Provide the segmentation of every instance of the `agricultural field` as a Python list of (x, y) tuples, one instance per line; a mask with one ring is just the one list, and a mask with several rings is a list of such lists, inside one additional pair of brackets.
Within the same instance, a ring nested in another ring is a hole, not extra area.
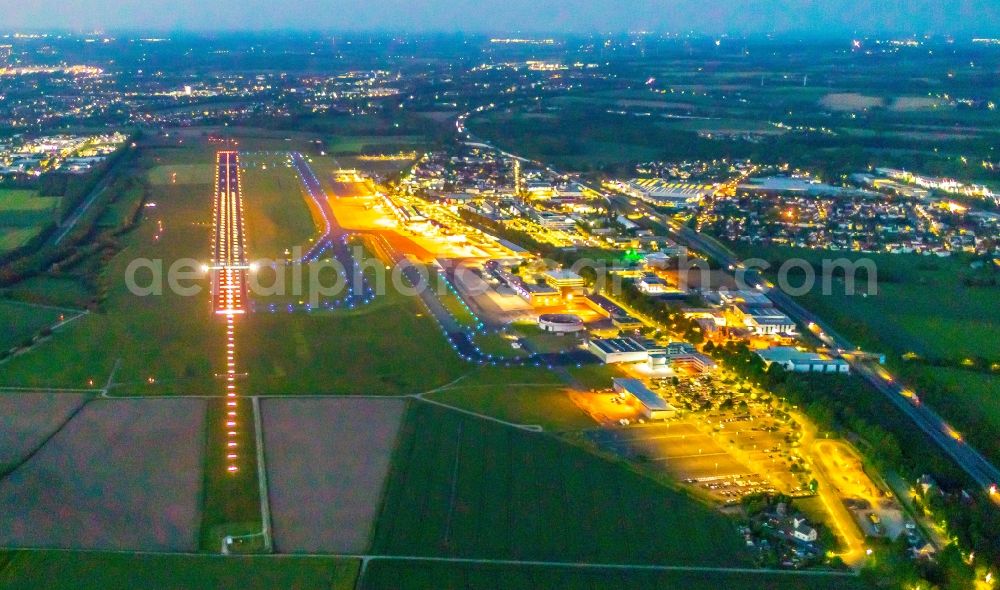
[(7, 566), (0, 554), (0, 586), (6, 590), (59, 590), (69, 587), (79, 590), (105, 590), (111, 588), (155, 588), (159, 590), (211, 590), (237, 588), (245, 590), (271, 590), (277, 588), (301, 590), (353, 590), (359, 567), (359, 561), (325, 557), (134, 554), (54, 551), (11, 552)]
[(87, 394), (59, 393), (0, 393), (0, 474), (4, 474), (26, 459), (40, 447), (50, 436), (54, 434), (87, 399)]
[(348, 398), (328, 399), (271, 399), (261, 402), (271, 512), (276, 552), (361, 553), (367, 549), (399, 427), (406, 407), (406, 401), (397, 399)]
[(36, 190), (16, 189), (0, 189), (0, 255), (20, 247), (37, 235), (47, 225), (55, 222), (60, 199), (56, 197), (41, 197)]
[(808, 575), (801, 572), (773, 573), (758, 571), (729, 572), (721, 571), (658, 571), (591, 569), (567, 567), (437, 563), (396, 560), (374, 560), (367, 566), (359, 585), (359, 590), (466, 590), (473, 589), (514, 590), (542, 588), (558, 588), (562, 590), (618, 590), (648, 588), (699, 590), (715, 590), (721, 588), (740, 590), (861, 590), (868, 587), (861, 579), (851, 576)]
[(629, 470), (624, 464), (608, 462), (549, 436), (505, 426), (426, 404), (415, 404), (406, 418), (394, 460), (383, 508), (375, 532), (373, 552), (389, 554), (626, 563), (666, 563), (727, 566), (745, 564), (740, 541), (728, 519), (685, 496), (665, 488)]
[(13, 547), (83, 548), (113, 550), (190, 551), (197, 548), (203, 446), (200, 435), (205, 419), (205, 403), (201, 400), (93, 400), (37, 452), (0, 482), (0, 546)]

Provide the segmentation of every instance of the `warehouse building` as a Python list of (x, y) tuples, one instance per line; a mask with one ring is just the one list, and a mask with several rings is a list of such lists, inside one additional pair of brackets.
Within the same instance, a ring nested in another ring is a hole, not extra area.
[(768, 367), (776, 363), (787, 371), (796, 372), (842, 373), (848, 373), (850, 369), (849, 365), (844, 359), (834, 358), (816, 353), (802, 350), (790, 346), (786, 347), (775, 347), (755, 352), (765, 363)]
[(654, 392), (649, 389), (638, 379), (616, 378), (612, 380), (614, 389), (621, 397), (637, 407), (646, 420), (664, 420), (674, 417), (677, 413), (676, 409)]
[(643, 179), (635, 179), (620, 184), (619, 188), (625, 193), (655, 205), (676, 208), (694, 208), (706, 197), (714, 193), (715, 187), (711, 185), (706, 185), (672, 182), (658, 178), (647, 178)]
[(664, 353), (664, 348), (642, 342), (634, 338), (609, 338), (607, 339), (594, 339), (589, 341), (588, 349), (606, 364), (629, 363), (648, 362), (651, 353)]

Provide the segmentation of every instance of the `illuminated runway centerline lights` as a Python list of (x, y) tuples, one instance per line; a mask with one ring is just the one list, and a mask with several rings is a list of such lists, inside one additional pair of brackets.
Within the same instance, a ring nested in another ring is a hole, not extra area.
[(235, 317), (245, 313), (246, 273), (249, 268), (245, 255), (242, 197), (238, 153), (233, 151), (219, 151), (216, 156), (216, 168), (215, 189), (213, 202), (212, 263), (209, 268), (212, 275), (214, 313), (226, 318), (226, 416), (222, 427), (226, 437), (226, 470), (230, 473), (238, 472), (239, 403), (236, 384), (235, 329)]

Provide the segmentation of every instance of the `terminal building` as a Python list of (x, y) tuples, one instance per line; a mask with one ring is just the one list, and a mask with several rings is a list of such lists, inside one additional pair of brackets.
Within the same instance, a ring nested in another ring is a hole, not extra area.
[(654, 392), (649, 389), (638, 379), (616, 378), (613, 381), (613, 388), (622, 398), (638, 408), (645, 419), (650, 420), (663, 420), (675, 417), (677, 413), (676, 409)]
[(844, 359), (831, 357), (798, 349), (794, 347), (775, 347), (757, 351), (756, 354), (764, 361), (768, 368), (776, 363), (787, 371), (796, 372), (842, 373), (849, 373), (850, 369), (849, 365)]
[(542, 276), (545, 284), (552, 288), (557, 290), (565, 297), (578, 295), (583, 293), (585, 289), (585, 281), (578, 273), (563, 269), (547, 270)]
[(530, 284), (493, 259), (484, 264), (484, 271), (508, 287), (524, 300), (536, 306), (548, 306), (560, 304), (562, 298), (560, 291), (546, 284)]

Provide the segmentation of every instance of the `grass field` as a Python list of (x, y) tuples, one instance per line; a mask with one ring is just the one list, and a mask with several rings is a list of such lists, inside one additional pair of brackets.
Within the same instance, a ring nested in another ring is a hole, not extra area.
[(0, 253), (7, 252), (14, 250), (28, 243), (29, 241), (40, 233), (41, 227), (18, 228), (4, 227), (0, 227)]
[(55, 221), (55, 213), (61, 200), (57, 197), (40, 197), (36, 190), (20, 189), (0, 189), (0, 254), (17, 248), (25, 244), (39, 233), (45, 225)]
[(35, 223), (39, 220), (52, 220), (52, 214), (58, 205), (59, 197), (40, 197), (37, 191), (28, 189), (0, 189), (0, 225), (20, 225), (22, 220), (28, 225)]
[(638, 475), (621, 464), (607, 462), (579, 448), (561, 442), (547, 435), (530, 433), (425, 404), (415, 404), (404, 422), (372, 550), (388, 554), (611, 562), (729, 565), (744, 563), (740, 550), (741, 542), (730, 520), (706, 507)]
[(10, 296), (19, 300), (45, 303), (50, 305), (83, 308), (91, 298), (92, 294), (78, 278), (71, 276), (36, 276), (21, 281), (5, 290)]
[(373, 135), (339, 135), (329, 138), (327, 144), (328, 151), (335, 155), (364, 153), (375, 154), (417, 149), (426, 144), (426, 138), (420, 135), (393, 135), (389, 136)]
[(419, 311), (415, 300), (390, 291), (382, 297), (387, 300), (349, 312), (328, 314), (284, 313), (257, 313), (247, 317), (240, 345), (242, 357), (249, 368), (248, 388), (259, 394), (303, 394), (326, 393), (390, 394), (419, 392), (445, 384), (472, 368), (457, 357), (432, 319)]
[(605, 570), (531, 566), (434, 563), (407, 561), (390, 561), (376, 560), (369, 564), (360, 583), (360, 590), (514, 590), (543, 588), (565, 590), (680, 589), (691, 590), (714, 590), (721, 589), (744, 590), (859, 590), (868, 587), (858, 578), (842, 576), (838, 577), (804, 576), (797, 573), (669, 571), (663, 572)]
[(254, 258), (286, 259), (285, 252), (295, 246), (308, 247), (309, 240), (319, 235), (319, 230), (307, 205), (300, 182), (293, 169), (288, 166), (288, 156), (282, 153), (273, 154), (255, 153), (240, 157), (244, 167), (243, 178), (244, 202), (246, 209), (248, 252)]
[[(210, 204), (211, 187), (207, 185), (167, 185), (154, 188), (152, 198), (158, 205), (137, 229), (125, 237), (125, 248), (109, 262), (100, 279), (109, 293), (102, 312), (90, 314), (58, 331), (51, 341), (28, 354), (17, 357), (5, 366), (1, 384), (55, 387), (85, 387), (92, 381), (103, 384), (110, 374), (116, 359), (121, 359), (114, 393), (207, 393), (219, 389), (212, 370), (222, 363), (223, 323), (211, 321), (207, 288), (199, 296), (185, 296), (172, 292), (164, 277), (163, 296), (136, 296), (126, 286), (126, 271), (130, 262), (138, 258), (163, 261), (163, 275), (174, 261), (183, 258), (205, 260), (209, 252)], [(151, 273), (147, 270), (137, 274), (146, 285)], [(161, 155), (165, 157), (184, 152), (172, 151)], [(54, 279), (42, 278), (36, 281), (46, 284)]]
[(580, 367), (572, 367), (568, 369), (570, 376), (587, 389), (606, 389), (612, 387), (612, 379), (626, 376), (612, 365), (604, 365), (596, 364), (594, 365), (587, 365)]
[[(227, 409), (223, 399), (208, 401), (205, 425), (204, 487), (200, 536), (200, 549), (219, 552), (224, 535), (250, 535), (262, 531), (260, 500), (256, 454), (255, 428), (252, 416), (252, 408), (249, 400), (241, 400), (239, 411), (243, 417), (239, 421), (238, 436), (234, 439), (226, 438), (224, 424)], [(224, 443), (230, 439), (238, 444), (239, 460), (235, 463), (240, 470), (235, 473), (227, 472), (226, 447)], [(242, 543), (242, 547), (258, 549), (262, 538), (249, 538)]]
[(34, 306), (12, 301), (0, 301), (0, 324), (4, 329), (0, 334), (0, 350), (4, 350), (23, 343), (27, 339), (34, 335), (45, 326), (49, 326), (58, 321), (65, 312), (50, 308)]
[(444, 307), (462, 328), (469, 330), (476, 329), (480, 322), (455, 289), (440, 272), (435, 271), (433, 267), (427, 267), (428, 287), (433, 290)]
[(460, 408), (480, 413), (513, 423), (529, 425), (539, 425), (549, 431), (562, 431), (586, 429), (596, 427), (596, 423), (571, 400), (562, 388), (556, 385), (524, 384), (477, 385), (466, 386), (460, 383), (453, 387), (425, 396), (429, 399)]
[(359, 567), (358, 561), (334, 558), (259, 556), (243, 556), (237, 557), (178, 555), (147, 555), (45, 551), (41, 552), (18, 552), (10, 554), (8, 564), (4, 567), (4, 557), (0, 554), (0, 586), (6, 590), (37, 590), (73, 588), (77, 590), (119, 590), (143, 588), (162, 590), (269, 590), (277, 588), (301, 590), (353, 590)]

